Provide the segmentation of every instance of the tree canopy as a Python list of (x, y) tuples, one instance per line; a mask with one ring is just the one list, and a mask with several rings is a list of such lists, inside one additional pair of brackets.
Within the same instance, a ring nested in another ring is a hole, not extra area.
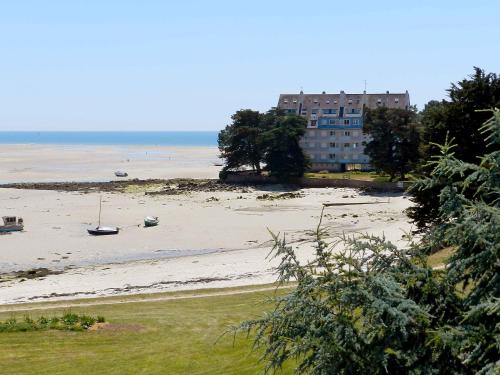
[(260, 140), (263, 130), (262, 114), (257, 111), (247, 109), (238, 111), (231, 116), (232, 123), (219, 133), (218, 139), (219, 149), (221, 153), (221, 158), (225, 158), (225, 169), (229, 170), (238, 168), (242, 166), (248, 166), (260, 173), (264, 152)]
[(416, 115), (415, 110), (394, 109), (383, 107), (371, 110), (366, 110), (364, 130), (370, 137), (370, 141), (366, 143), (365, 152), (370, 158), (370, 162), (376, 169), (385, 173), (389, 174), (391, 182), (398, 173), (401, 180), (405, 180), (405, 175), (414, 168), (419, 159), (419, 146), (420, 138), (415, 121)]
[[(420, 174), (428, 177), (432, 171), (432, 167), (427, 162), (440, 153), (439, 145), (453, 139), (456, 146), (453, 150), (455, 156), (464, 162), (476, 163), (479, 156), (499, 148), (498, 144), (488, 146), (481, 131), (482, 124), (487, 120), (489, 113), (477, 109), (491, 109), (500, 107), (500, 77), (493, 73), (485, 73), (481, 68), (474, 68), (474, 73), (469, 77), (451, 86), (448, 91), (450, 100), (446, 101), (430, 101), (419, 116), (422, 130), (422, 158), (418, 169)], [(423, 190), (415, 188), (411, 188), (412, 201), (416, 204), (408, 210), (408, 214), (420, 229), (439, 223), (440, 219), (438, 210), (439, 204), (438, 198), (443, 187), (437, 183), (432, 189)], [(468, 190), (473, 193), (472, 189)]]
[(247, 109), (238, 111), (232, 116), (232, 123), (219, 133), (219, 148), (221, 155), (225, 160), (224, 172), (250, 167), (257, 173), (261, 173), (262, 169), (261, 164), (264, 164), (264, 168), (272, 176), (285, 180), (291, 177), (301, 177), (309, 164), (308, 158), (303, 152), (299, 144), (299, 140), (304, 134), (307, 123), (304, 118), (294, 115), (285, 115), (283, 111), (272, 109), (265, 113)]

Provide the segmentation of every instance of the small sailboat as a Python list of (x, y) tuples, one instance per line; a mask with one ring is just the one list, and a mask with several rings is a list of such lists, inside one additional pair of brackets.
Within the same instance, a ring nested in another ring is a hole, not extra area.
[(99, 218), (98, 222), (98, 226), (94, 229), (87, 229), (88, 233), (91, 235), (96, 235), (94, 236), (103, 235), (114, 235), (119, 233), (119, 228), (117, 227), (105, 227), (100, 225), (101, 218), (102, 202), (102, 197), (100, 197)]
[(24, 229), (24, 223), (22, 218), (18, 218), (14, 216), (4, 216), (3, 218), (2, 216), (3, 224), (4, 225), (0, 225), (0, 232), (4, 233), (8, 232), (21, 231)]
[(147, 227), (151, 227), (156, 226), (158, 225), (159, 221), (158, 217), (148, 216), (144, 218), (144, 226)]

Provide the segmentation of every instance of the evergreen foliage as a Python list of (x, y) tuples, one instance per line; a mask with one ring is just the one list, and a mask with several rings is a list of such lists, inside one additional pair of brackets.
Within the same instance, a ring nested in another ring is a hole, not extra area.
[(266, 170), (269, 171), (271, 176), (274, 176), (281, 180), (285, 180), (291, 177), (301, 177), (309, 166), (309, 159), (302, 150), (299, 141), (305, 133), (307, 122), (305, 119), (299, 116), (284, 116), (279, 112), (275, 110), (271, 110), (264, 116), (267, 124), (271, 123), (271, 126), (267, 126), (268, 130), (263, 134), (262, 141), (265, 148), (264, 161), (266, 165)]
[(229, 171), (236, 170), (250, 166), (255, 172), (260, 174), (262, 170), (261, 164), (265, 164), (265, 169), (271, 175), (283, 180), (293, 177), (301, 177), (310, 164), (299, 144), (299, 140), (304, 134), (307, 123), (304, 118), (294, 115), (285, 115), (283, 111), (272, 109), (265, 113), (249, 110), (239, 110), (232, 117), (233, 122), (220, 132), (218, 140), (221, 158), (225, 159), (225, 165), (223, 169), (223, 174)]
[[(500, 108), (500, 77), (493, 73), (487, 73), (483, 70), (476, 67), (473, 74), (469, 77), (455, 84), (448, 90), (450, 101), (432, 101), (428, 103), (420, 114), (420, 125), (422, 129), (422, 160), (418, 171), (424, 176), (429, 176), (432, 171), (432, 167), (428, 162), (441, 153), (440, 145), (444, 144), (448, 139), (453, 139), (456, 146), (453, 150), (455, 157), (460, 160), (471, 163), (478, 163), (478, 157), (499, 148), (499, 144), (486, 145), (481, 129), (482, 124), (491, 116), (486, 112), (476, 110), (483, 109)], [(408, 210), (408, 215), (421, 230), (440, 222), (439, 203), (439, 197), (441, 190), (444, 186), (436, 182), (432, 189), (421, 190), (417, 188), (411, 189), (412, 201), (416, 204)], [(469, 192), (463, 191), (466, 196), (475, 192), (472, 187)]]
[(416, 114), (415, 110), (393, 109), (385, 107), (381, 107), (373, 110), (366, 110), (364, 131), (372, 138), (366, 145), (365, 152), (370, 157), (371, 163), (376, 169), (385, 173), (389, 174), (391, 182), (398, 173), (401, 180), (405, 180), (405, 174), (413, 169), (419, 159), (419, 148), (420, 138), (415, 120)]
[(252, 169), (260, 173), (261, 169), (260, 165), (263, 159), (263, 150), (261, 146), (260, 138), (264, 130), (262, 126), (262, 114), (257, 111), (247, 109), (238, 111), (231, 116), (232, 120), (232, 124), (227, 126), (219, 134), (218, 139), (219, 149), (221, 153), (220, 157), (225, 159), (225, 170), (229, 170), (236, 169), (242, 166), (251, 166)]
[[(264, 347), (263, 358), (269, 371), (280, 369), (290, 358), (297, 362), (296, 373), (325, 374), (495, 374), (500, 372), (500, 258), (500, 154), (498, 150), (482, 156), (479, 165), (461, 161), (454, 154), (451, 140), (438, 147), (440, 153), (430, 162), (431, 174), (417, 183), (421, 190), (431, 189), (437, 184), (442, 185), (438, 209), (441, 224), (435, 227), (418, 244), (412, 243), (401, 250), (383, 238), (369, 236), (343, 237), (332, 243), (325, 242), (326, 233), (320, 222), (315, 232), (315, 258), (306, 264), (300, 263), (292, 247), (288, 245), (285, 238), (274, 234), (273, 254), (281, 260), (278, 270), (279, 282), (297, 281), (297, 286), (287, 295), (276, 298), (275, 309), (259, 319), (244, 322), (235, 330), (255, 332), (255, 345)], [(452, 245), (455, 252), (443, 269), (432, 269), (426, 261), (430, 250)], [(493, 116), (480, 130), (491, 146), (500, 145), (500, 111), (496, 110)], [(466, 196), (464, 192), (472, 188), (474, 193)]]

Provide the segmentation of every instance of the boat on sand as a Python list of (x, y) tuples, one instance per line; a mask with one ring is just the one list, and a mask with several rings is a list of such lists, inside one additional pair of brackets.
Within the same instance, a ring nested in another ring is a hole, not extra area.
[(158, 225), (159, 221), (158, 217), (148, 216), (144, 218), (144, 226), (147, 227), (151, 227), (156, 226)]
[(128, 175), (128, 173), (123, 171), (116, 171), (115, 174), (116, 177), (127, 177)]
[(100, 197), (99, 215), (98, 224), (96, 228), (91, 228), (87, 229), (87, 232), (91, 235), (97, 236), (104, 235), (114, 235), (119, 233), (119, 227), (101, 226), (101, 221), (102, 201), (102, 197)]
[(4, 216), (3, 218), (2, 216), (3, 224), (4, 225), (0, 225), (0, 232), (7, 232), (22, 231), (24, 228), (24, 223), (22, 218), (18, 218), (14, 216)]

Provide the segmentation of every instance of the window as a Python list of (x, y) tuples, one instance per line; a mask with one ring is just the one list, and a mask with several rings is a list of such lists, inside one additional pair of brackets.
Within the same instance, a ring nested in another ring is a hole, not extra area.
[(326, 159), (326, 154), (321, 154), (321, 159)]
[(350, 124), (350, 120), (348, 119), (344, 119), (344, 125), (349, 125)]
[(330, 146), (331, 148), (335, 148), (336, 146), (337, 145), (333, 142), (330, 142)]
[(297, 103), (297, 100), (295, 99), (294, 98), (293, 103)]
[(352, 146), (353, 148), (357, 148), (358, 147), (358, 143), (353, 143)]
[(321, 148), (326, 148), (327, 146), (327, 144), (325, 143), (321, 143)]
[(330, 131), (330, 136), (335, 136), (335, 132), (334, 131)]
[(352, 104), (353, 102), (350, 98), (348, 101), (348, 104)]
[(326, 104), (329, 104), (330, 102), (330, 100), (326, 100)]
[(377, 100), (378, 105), (379, 104), (383, 103), (382, 102), (382, 101), (379, 97)]
[(344, 136), (350, 136), (350, 134), (351, 136), (350, 131), (345, 131), (344, 134)]
[(334, 100), (334, 104), (337, 104), (337, 100)]
[(399, 103), (399, 98), (396, 98), (394, 99), (395, 103)]
[(344, 145), (344, 148), (349, 148), (350, 147), (350, 143), (344, 143), (343, 147)]
[(329, 156), (330, 159), (335, 159), (335, 154), (334, 153), (330, 153)]
[(315, 143), (313, 142), (309, 142), (309, 147), (314, 148), (315, 147)]
[(284, 99), (284, 103), (288, 103), (288, 99)]
[(357, 119), (353, 119), (353, 125), (359, 125), (359, 120)]
[(322, 110), (323, 114), (336, 114), (336, 109), (324, 109)]
[(336, 120), (334, 119), (330, 119), (329, 122), (330, 125), (335, 125), (336, 124)]
[(311, 120), (310, 125), (312, 127), (316, 127), (317, 125), (317, 120)]

